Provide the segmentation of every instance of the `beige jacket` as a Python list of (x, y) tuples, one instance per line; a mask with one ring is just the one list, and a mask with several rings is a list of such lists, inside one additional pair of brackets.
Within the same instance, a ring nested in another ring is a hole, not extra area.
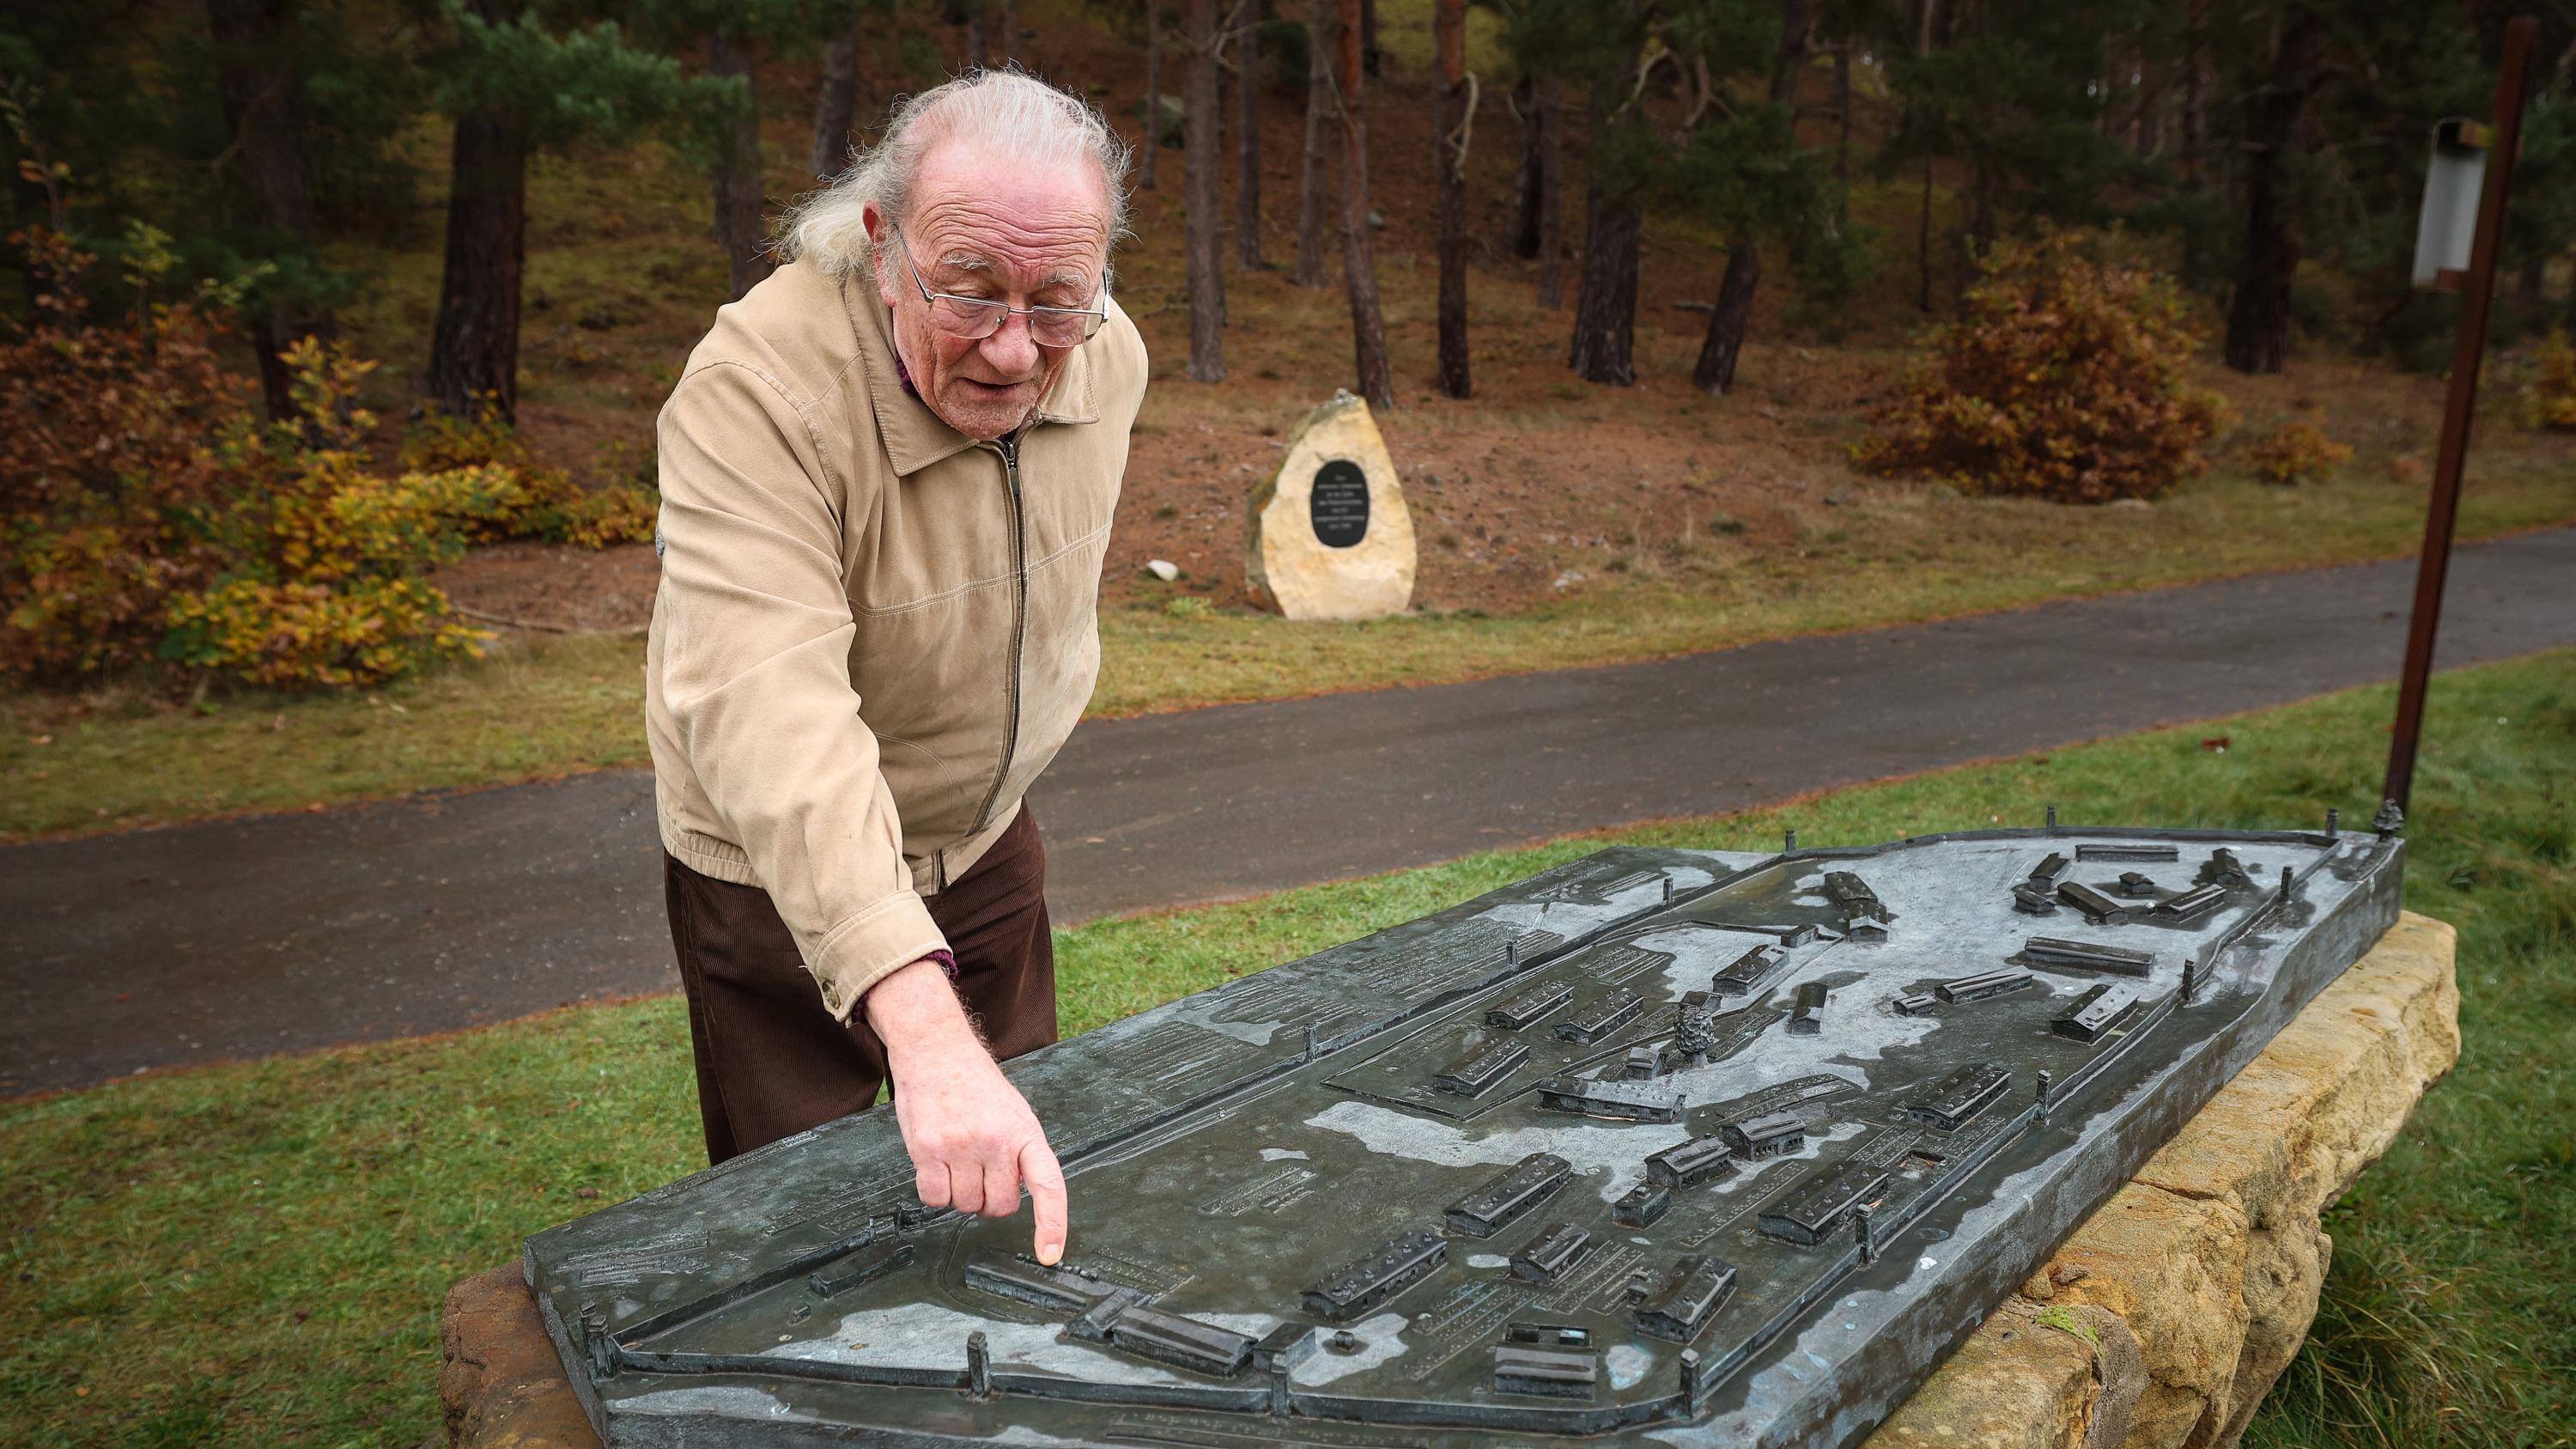
[(767, 890), (834, 1014), (843, 1018), (879, 978), (946, 945), (922, 900), (961, 875), (1015, 817), (1023, 793), (1068, 737), (1094, 688), (1099, 654), (1096, 605), (1102, 561), (1148, 367), (1141, 336), (1113, 301), (1107, 326), (1073, 354), (1017, 443), (978, 444), (944, 424), (898, 380), (887, 311), (864, 274), (838, 286), (803, 262), (786, 266), (718, 313), (659, 415), (661, 578), (646, 653), (646, 710), (661, 839), (674, 858), (706, 875)]

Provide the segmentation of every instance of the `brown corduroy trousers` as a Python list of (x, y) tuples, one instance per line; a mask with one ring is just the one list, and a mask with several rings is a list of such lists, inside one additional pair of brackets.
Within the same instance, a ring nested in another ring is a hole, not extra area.
[[(666, 855), (665, 894), (674, 946), (687, 1000), (704, 1132), (711, 1164), (873, 1105), (888, 1074), (883, 1043), (858, 1010), (846, 1027), (834, 1019), (765, 890), (706, 877)], [(959, 995), (998, 1059), (1008, 1059), (1058, 1039), (1051, 933), (1043, 895), (1045, 852), (1036, 822), (1024, 804), (1017, 818), (968, 872), (925, 902), (957, 958)]]

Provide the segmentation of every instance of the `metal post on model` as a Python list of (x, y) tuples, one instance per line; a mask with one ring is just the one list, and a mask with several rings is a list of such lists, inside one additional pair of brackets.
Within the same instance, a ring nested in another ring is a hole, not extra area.
[(2444, 590), (2504, 227), (2505, 209), (2520, 141), (2521, 119), (2538, 29), (2537, 18), (2524, 15), (2507, 22), (2492, 128), (2453, 118), (2437, 125), (2417, 243), (2415, 284), (2463, 293), (2463, 304), (2423, 543), (2383, 797), (2403, 810), (2409, 798)]

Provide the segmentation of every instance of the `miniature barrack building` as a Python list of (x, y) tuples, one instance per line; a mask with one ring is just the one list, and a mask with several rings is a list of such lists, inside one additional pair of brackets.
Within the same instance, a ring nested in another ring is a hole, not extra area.
[(1071, 1173), (1072, 1258), (1050, 1268), (1022, 1257), (1030, 1226), (922, 1209), (891, 1113), (856, 1115), (530, 1239), (528, 1279), (587, 1411), (610, 1445), (1401, 1442), (1821, 1446), (1853, 1443), (2068, 1232), (2119, 1181), (2393, 920), (2404, 845), (2390, 833), (2087, 830), (2052, 825), (1762, 856), (1620, 847), (1452, 909), (1118, 1022), (1008, 1064)]

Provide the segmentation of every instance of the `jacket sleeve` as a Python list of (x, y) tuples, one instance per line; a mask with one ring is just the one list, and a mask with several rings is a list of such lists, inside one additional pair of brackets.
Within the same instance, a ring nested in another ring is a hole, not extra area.
[(887, 974), (947, 946), (912, 883), (901, 849), (901, 824), (848, 671), (855, 628), (843, 582), (841, 492), (805, 418), (779, 383), (753, 364), (719, 360), (687, 373), (662, 411), (658, 428), (662, 548), (660, 686), (687, 762), (792, 934), (830, 1012), (844, 1021), (866, 991)]

